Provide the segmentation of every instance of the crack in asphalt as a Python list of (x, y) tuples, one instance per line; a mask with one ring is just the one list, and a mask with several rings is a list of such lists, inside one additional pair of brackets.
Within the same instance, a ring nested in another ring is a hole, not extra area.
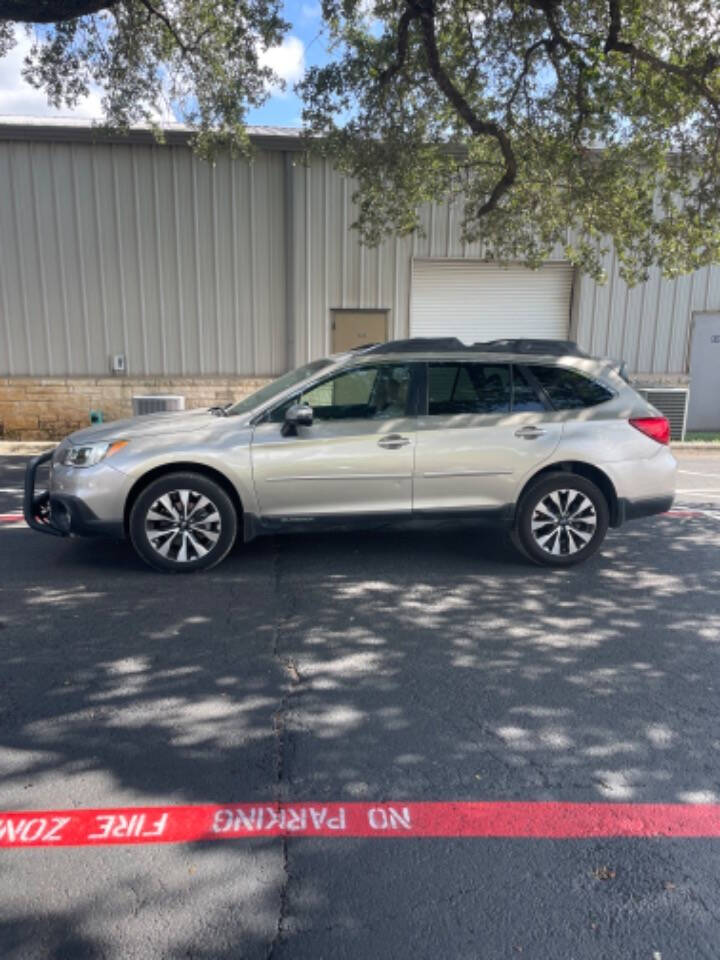
[[(275, 801), (278, 805), (287, 798), (287, 790), (289, 783), (286, 766), (286, 758), (289, 736), (287, 726), (287, 717), (291, 699), (301, 681), (301, 677), (296, 663), (291, 656), (282, 656), (280, 650), (280, 639), (288, 616), (285, 610), (294, 606), (294, 599), (291, 594), (287, 599), (283, 597), (280, 556), (275, 536), (272, 540), (273, 562), (273, 586), (275, 614), (272, 635), (272, 655), (288, 678), (284, 686), (284, 690), (278, 710), (273, 717), (273, 733), (275, 748), (275, 776), (274, 787)], [(278, 915), (275, 933), (266, 953), (266, 960), (272, 960), (276, 955), (276, 951), (285, 938), (288, 894), (290, 880), (289, 861), (289, 845), (287, 837), (282, 837), (283, 876), (279, 897)], [(284, 599), (288, 600), (287, 604), (282, 603)]]

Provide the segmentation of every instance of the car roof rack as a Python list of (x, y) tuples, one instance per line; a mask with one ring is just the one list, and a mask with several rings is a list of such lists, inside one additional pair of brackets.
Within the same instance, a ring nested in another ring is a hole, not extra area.
[(499, 339), (486, 342), (477, 342), (468, 346), (456, 337), (432, 338), (415, 337), (356, 348), (352, 351), (371, 355), (384, 354), (434, 352), (492, 352), (530, 355), (590, 357), (580, 349), (575, 342), (564, 340), (538, 339), (527, 338), (521, 339)]
[(589, 354), (580, 349), (575, 341), (563, 340), (524, 338), (522, 339), (501, 339), (485, 342), (477, 342), (472, 345), (472, 349), (487, 352), (518, 353), (516, 354), (561, 356), (566, 355), (589, 358)]
[(440, 352), (445, 351), (450, 352), (465, 351), (469, 348), (456, 337), (436, 338), (427, 338), (418, 337), (407, 339), (390, 341), (367, 348), (367, 353), (378, 354), (426, 352)]

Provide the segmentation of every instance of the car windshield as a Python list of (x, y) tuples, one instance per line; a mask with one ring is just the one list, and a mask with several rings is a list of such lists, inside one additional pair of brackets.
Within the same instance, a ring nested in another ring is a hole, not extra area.
[(291, 371), (244, 398), (226, 410), (226, 415), (237, 415), (249, 412), (280, 395), (289, 388), (300, 383), (321, 370), (332, 365), (329, 359), (320, 359)]

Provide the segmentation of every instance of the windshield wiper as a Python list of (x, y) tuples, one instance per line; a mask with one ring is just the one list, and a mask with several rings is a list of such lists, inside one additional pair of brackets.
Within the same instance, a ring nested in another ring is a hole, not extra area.
[(228, 416), (227, 410), (230, 404), (224, 405), (226, 406), (216, 405), (209, 407), (209, 412), (215, 416)]

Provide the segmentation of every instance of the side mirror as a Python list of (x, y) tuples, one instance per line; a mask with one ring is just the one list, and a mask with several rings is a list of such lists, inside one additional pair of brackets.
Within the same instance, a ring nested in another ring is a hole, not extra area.
[(290, 406), (286, 412), (282, 432), (283, 436), (294, 435), (296, 434), (298, 426), (312, 426), (313, 422), (313, 408), (307, 404), (295, 403)]

